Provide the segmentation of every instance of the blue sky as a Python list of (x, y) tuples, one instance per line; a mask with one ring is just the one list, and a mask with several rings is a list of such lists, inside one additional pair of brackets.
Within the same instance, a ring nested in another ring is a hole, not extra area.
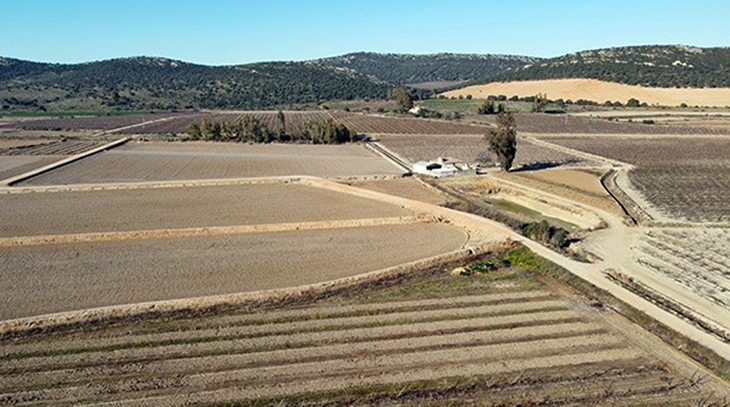
[(550, 57), (583, 50), (615, 46), (659, 44), (685, 44), (705, 47), (730, 45), (730, 1), (594, 0), (328, 0), (204, 0), (0, 0), (3, 18), (0, 24), (0, 56), (45, 62), (73, 63), (131, 56), (158, 56), (211, 65), (225, 65), (276, 60), (303, 60), (363, 51), (425, 54), (439, 52), (510, 54)]

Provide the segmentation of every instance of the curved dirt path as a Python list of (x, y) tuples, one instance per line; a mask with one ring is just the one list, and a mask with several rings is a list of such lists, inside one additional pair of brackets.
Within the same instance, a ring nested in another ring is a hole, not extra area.
[[(605, 277), (605, 273), (612, 270), (619, 272), (632, 278), (663, 296), (672, 300), (693, 311), (695, 315), (708, 321), (713, 325), (729, 329), (730, 314), (729, 310), (692, 292), (666, 276), (654, 273), (642, 267), (636, 260), (639, 255), (635, 249), (643, 235), (648, 231), (662, 228), (641, 226), (637, 227), (628, 227), (620, 217), (603, 210), (572, 201), (572, 204), (595, 213), (606, 222), (607, 228), (592, 232), (581, 242), (580, 247), (598, 256), (601, 260), (592, 264), (575, 262), (539, 244), (514, 233), (512, 238), (522, 243), (541, 256), (565, 268), (578, 276), (613, 295), (623, 301), (683, 335), (714, 351), (727, 360), (730, 360), (730, 344), (714, 335), (707, 332), (685, 319), (670, 312), (618, 285)], [(563, 203), (571, 200), (521, 185), (521, 189), (537, 196)], [(602, 159), (607, 165), (620, 167), (623, 172), (630, 169), (630, 165), (613, 160)], [(541, 140), (544, 145), (553, 147), (551, 143)], [(564, 147), (567, 151), (584, 154)], [(588, 155), (596, 160), (602, 157)], [(627, 187), (626, 183), (619, 186)]]

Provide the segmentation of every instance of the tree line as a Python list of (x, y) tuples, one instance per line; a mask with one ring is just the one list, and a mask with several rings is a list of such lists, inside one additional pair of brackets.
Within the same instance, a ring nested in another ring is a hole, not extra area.
[(357, 134), (344, 125), (330, 118), (309, 121), (299, 125), (288, 132), (283, 112), (278, 112), (277, 117), (277, 129), (271, 128), (256, 117), (246, 115), (234, 122), (228, 121), (217, 121), (204, 118), (199, 123), (193, 122), (188, 127), (188, 134), (192, 140), (200, 140), (226, 142), (255, 143), (272, 143), (270, 142), (325, 144), (341, 144), (356, 141)]

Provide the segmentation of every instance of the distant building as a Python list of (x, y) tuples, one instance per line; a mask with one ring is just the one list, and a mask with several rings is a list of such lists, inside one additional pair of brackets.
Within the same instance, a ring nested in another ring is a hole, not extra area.
[(410, 110), (409, 108), (408, 113), (410, 113), (416, 116), (420, 116), (424, 111), (424, 109), (423, 107), (419, 105), (414, 105)]
[(413, 172), (416, 173), (436, 177), (436, 178), (441, 177), (452, 176), (464, 174), (472, 172), (470, 166), (465, 162), (452, 158), (439, 158), (432, 161), (419, 161), (413, 164)]

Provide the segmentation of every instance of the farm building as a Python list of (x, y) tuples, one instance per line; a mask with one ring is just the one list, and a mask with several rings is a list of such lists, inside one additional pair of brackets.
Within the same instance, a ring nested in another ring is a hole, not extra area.
[(471, 169), (467, 163), (453, 158), (443, 158), (441, 157), (432, 161), (419, 161), (413, 164), (413, 172), (419, 174), (427, 175), (435, 177), (454, 176), (469, 173)]

